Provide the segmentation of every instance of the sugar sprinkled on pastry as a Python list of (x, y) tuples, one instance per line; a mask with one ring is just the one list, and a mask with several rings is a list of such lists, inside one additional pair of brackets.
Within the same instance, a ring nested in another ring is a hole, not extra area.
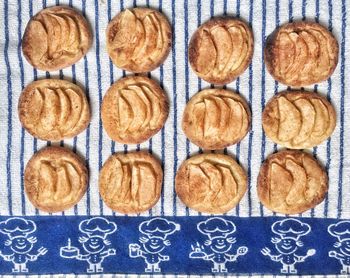
[(69, 7), (55, 6), (42, 10), (29, 20), (22, 41), (22, 46), (23, 54), (31, 65), (39, 70), (52, 71), (59, 70), (70, 66), (74, 64), (84, 56), (92, 45), (92, 33), (85, 18), (77, 11)]
[(197, 211), (208, 213), (221, 214), (227, 212), (237, 205), (247, 190), (247, 177), (244, 171), (233, 158), (227, 155), (219, 154), (200, 154), (192, 157), (184, 161), (177, 172), (175, 181), (176, 185), (176, 193), (185, 205)]
[(226, 84), (234, 80), (245, 71), (251, 61), (254, 48), (253, 34), (249, 26), (243, 21), (238, 19), (225, 17), (226, 18), (216, 18), (209, 21), (200, 26), (195, 32), (192, 37), (189, 46), (189, 58), (190, 64), (194, 72), (200, 77), (208, 82), (216, 84)]

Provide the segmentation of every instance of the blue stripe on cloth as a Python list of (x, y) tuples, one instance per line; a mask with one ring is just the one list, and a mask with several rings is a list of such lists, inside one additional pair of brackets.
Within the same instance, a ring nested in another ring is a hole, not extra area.
[[(100, 112), (102, 100), (102, 91), (101, 74), (100, 53), (100, 48), (99, 27), (99, 1), (95, 0), (95, 24), (96, 54), (97, 76), (98, 88), (99, 110), (99, 114)], [(99, 119), (99, 132), (98, 153), (98, 161), (99, 171), (102, 167), (102, 139), (103, 141), (102, 132), (103, 132), (102, 127), (102, 121), (100, 116)], [(100, 196), (99, 197), (99, 202), (100, 214), (103, 215), (103, 202)]]
[[(172, 69), (173, 81), (172, 79), (173, 85), (173, 93), (172, 91), (173, 97), (174, 114), (173, 119), (173, 129), (174, 133), (173, 134), (174, 152), (173, 183), (173, 214), (176, 215), (177, 208), (176, 204), (175, 181), (175, 177), (178, 163), (177, 148), (177, 100), (176, 67), (176, 36), (175, 32), (172, 32), (172, 65), (173, 63)], [(175, 0), (172, 0), (172, 27), (174, 31), (176, 27), (176, 4)]]
[(289, 0), (288, 8), (289, 10), (289, 22), (292, 22), (293, 20), (293, 0)]
[[(161, 130), (161, 166), (164, 172), (165, 154), (165, 124)], [(161, 197), (161, 210), (160, 212), (161, 216), (164, 216), (164, 199), (165, 195), (164, 190), (165, 178), (163, 174), (162, 188)], [(161, 88), (164, 88), (163, 81), (164, 76), (164, 72), (163, 65), (161, 65), (160, 70), (160, 84)], [(160, 1), (161, 3), (161, 0)]]
[[(248, 169), (247, 173), (248, 177), (248, 215), (251, 216), (252, 214), (252, 200), (251, 193), (252, 189), (251, 178), (251, 166), (252, 148), (253, 132), (251, 129), (249, 132), (248, 153)], [(249, 83), (248, 81), (249, 89), (249, 102), (250, 108), (252, 108), (253, 88), (253, 67), (252, 69), (253, 63), (253, 59), (249, 66)], [(253, 15), (253, 1), (255, 0), (250, 0), (249, 22), (250, 27), (252, 27)], [(253, 116), (252, 119), (251, 126), (253, 126)]]
[[(265, 94), (265, 66), (264, 53), (264, 49), (266, 41), (266, 0), (262, 0), (262, 32), (261, 36), (262, 42), (262, 47), (261, 51), (262, 59), (261, 61), (262, 65), (261, 89), (261, 113), (262, 113), (265, 107), (265, 101), (266, 103)], [(261, 164), (265, 159), (266, 138), (263, 128), (261, 127), (262, 136), (261, 149)], [(263, 215), (263, 208), (261, 204), (260, 205), (260, 214)]]
[[(26, 202), (24, 191), (24, 159), (25, 143), (24, 145), (25, 137), (25, 131), (23, 127), (21, 129), (21, 136), (20, 143), (21, 141), (20, 152), (20, 176), (21, 198), (21, 211), (22, 215), (26, 215), (26, 211), (25, 200)], [(17, 3), (18, 11), (17, 9), (18, 25), (18, 39), (17, 52), (19, 63), (20, 72), (21, 86), (21, 90), (23, 90), (24, 86), (24, 70), (23, 61), (21, 53), (21, 43), (22, 35), (21, 31), (22, 25), (22, 5), (21, 0), (18, 0)]]
[[(331, 161), (331, 138), (330, 136), (327, 140), (326, 155), (326, 163), (325, 168), (328, 175), (329, 173), (329, 172)], [(332, 101), (331, 100), (332, 81), (330, 77), (328, 80), (327, 93), (327, 97), (328, 101)], [(330, 3), (331, 1), (328, 2), (329, 14), (329, 18), (328, 27), (331, 32), (332, 22), (332, 7)], [(327, 192), (327, 194), (325, 198), (324, 213), (324, 217), (327, 217), (328, 215), (329, 196)]]
[(316, 0), (315, 11), (315, 18), (316, 22), (319, 22), (320, 10), (320, 5), (319, 0)]
[[(201, 0), (197, 0), (197, 26), (199, 27), (201, 24), (202, 19), (201, 18), (201, 6), (202, 8)], [(200, 77), (198, 80), (200, 81)]]
[[(88, 61), (86, 54), (83, 59), (84, 59), (84, 83), (86, 95), (88, 101), (90, 104), (90, 97), (89, 82)], [(86, 159), (86, 165), (89, 170), (90, 150), (90, 124), (89, 124), (86, 130), (86, 140), (85, 144), (86, 146), (86, 151), (85, 155)], [(91, 214), (91, 198), (90, 181), (88, 181), (87, 191), (86, 196), (86, 214), (89, 215)], [(85, 18), (86, 15), (86, 2), (82, 0), (82, 13)]]
[[(280, 24), (280, 0), (275, 0), (275, 24), (276, 28), (278, 28)], [(274, 94), (276, 95), (278, 92), (279, 88), (279, 84), (276, 80), (274, 83)], [(277, 152), (277, 145), (275, 142), (273, 146), (273, 151), (274, 153)]]
[[(275, 22), (276, 28), (278, 28), (280, 24), (280, 0), (276, 0), (275, 5), (276, 6), (275, 13)], [(279, 82), (275, 81), (274, 92), (275, 95), (278, 94), (278, 83)], [(273, 145), (273, 151), (274, 153), (277, 152), (277, 145), (275, 142)], [(274, 213), (273, 211), (273, 215), (276, 215), (275, 211)]]
[[(33, 15), (33, 0), (30, 0), (29, 5), (29, 16), (32, 17)], [(37, 139), (35, 138), (33, 138), (33, 153), (36, 153), (38, 148), (37, 145)], [(33, 69), (33, 73), (34, 81), (36, 81), (38, 79), (37, 75), (37, 71), (34, 67)], [(39, 211), (36, 207), (35, 210), (35, 215), (39, 215)]]
[[(185, 48), (185, 58), (184, 56), (185, 62), (185, 99), (186, 105), (189, 100), (189, 73), (188, 54), (188, 43), (189, 39), (188, 22), (188, 0), (184, 0), (184, 21), (185, 19), (184, 26)], [(186, 159), (189, 158), (190, 154), (190, 143), (187, 137), (186, 140)], [(190, 208), (186, 207), (186, 215), (189, 215), (189, 209)]]
[(307, 0), (303, 0), (302, 3), (302, 20), (305, 20), (306, 18), (306, 10)]
[[(280, 14), (279, 16), (280, 10), (280, 0), (276, 0), (275, 3), (275, 21), (276, 29), (280, 24)], [(276, 80), (277, 86), (278, 88), (278, 83)]]
[[(317, 160), (317, 146), (313, 147), (313, 155), (316, 160)], [(312, 208), (310, 212), (310, 216), (313, 217), (315, 216), (315, 208)], [(318, 91), (318, 85), (316, 85), (318, 84), (314, 85), (314, 92), (317, 93)], [(316, 22), (318, 22), (319, 13), (317, 16), (317, 4), (316, 7)]]
[[(240, 165), (240, 154), (241, 142), (238, 142), (236, 145), (236, 153), (235, 158), (236, 156), (236, 160)], [(236, 17), (239, 18), (240, 16), (240, 2), (241, 1), (237, 0), (236, 5)], [(236, 93), (240, 93), (240, 78), (239, 76), (236, 80)], [(240, 215), (240, 203), (238, 203), (235, 209), (237, 217), (238, 216)]]
[[(47, 7), (47, 3), (46, 0), (43, 0), (42, 3), (42, 7), (43, 9)], [(47, 70), (45, 73), (47, 79), (50, 79), (51, 77), (49, 72)], [(47, 141), (46, 145), (49, 147), (50, 145), (51, 147), (51, 141)]]
[[(111, 59), (109, 57), (109, 64), (110, 80), (110, 84), (111, 86), (114, 82), (114, 77), (113, 64)], [(107, 3), (107, 10), (108, 22), (110, 22), (112, 18), (111, 13), (111, 0), (108, 0)], [(111, 140), (111, 154), (115, 153), (115, 146), (116, 144), (114, 140)]]
[(227, 14), (227, 0), (224, 0), (223, 7), (223, 12), (226, 17)]
[(210, 16), (213, 17), (214, 15), (214, 0), (210, 0)]
[(332, 0), (328, 0), (328, 5), (329, 13), (328, 11), (329, 15), (328, 26), (329, 31), (332, 32), (333, 26), (332, 17), (333, 19), (333, 7)]
[[(72, 73), (72, 82), (75, 84), (77, 84), (76, 79), (76, 67), (75, 65), (76, 64), (72, 65), (71, 69)], [(72, 149), (75, 154), (77, 151), (77, 137), (76, 135), (73, 139), (73, 145)], [(78, 205), (76, 205), (78, 204), (74, 205), (74, 214), (77, 215), (78, 215)], [(71, 0), (69, 4), (71, 7), (72, 5)]]
[[(197, 26), (199, 27), (202, 23), (202, 7), (201, 0), (198, 0), (197, 3)], [(201, 91), (202, 89), (202, 82), (201, 78), (198, 77), (198, 91)], [(202, 154), (203, 152), (202, 148), (199, 148), (198, 152), (200, 153), (198, 154)], [(198, 212), (198, 214), (200, 217), (202, 213), (200, 212)]]
[(342, 213), (342, 207), (343, 177), (343, 173), (344, 151), (344, 125), (345, 111), (344, 107), (345, 87), (345, 62), (346, 58), (345, 55), (346, 33), (346, 0), (342, 0), (342, 4), (341, 9), (342, 13), (341, 40), (341, 70), (340, 75), (341, 87), (340, 110), (340, 126), (339, 155), (338, 188), (338, 212), (337, 217), (340, 218)]
[(9, 46), (9, 23), (8, 25), (9, 17), (9, 5), (8, 0), (4, 0), (4, 17), (5, 29), (4, 27), (5, 36), (4, 55), (7, 72), (7, 89), (8, 107), (7, 112), (8, 110), (7, 131), (7, 154), (6, 161), (7, 183), (7, 187), (8, 211), (11, 216), (13, 214), (12, 205), (12, 181), (11, 172), (12, 142), (12, 85), (11, 74), (12, 74), (10, 65), (8, 52)]
[[(153, 153), (153, 143), (152, 136), (149, 140), (148, 151), (152, 156)], [(153, 207), (149, 209), (148, 212), (149, 212), (149, 216), (152, 216), (153, 214)], [(148, 76), (151, 80), (152, 76), (151, 72), (148, 72), (147, 76)], [(147, 6), (148, 8), (149, 6), (149, 0)]]
[[(161, 130), (161, 166), (164, 172), (165, 154), (165, 124)], [(165, 182), (164, 184), (165, 178), (163, 174), (162, 188), (161, 195), (161, 206), (160, 215), (163, 216), (164, 216), (164, 197), (165, 191), (164, 193), (164, 188)], [(164, 80), (164, 67), (165, 66), (161, 65), (159, 71), (160, 71), (160, 75), (159, 79), (161, 88), (164, 89), (163, 78)], [(162, 0), (159, 0), (158, 5), (159, 3), (159, 11), (162, 12), (163, 3)]]

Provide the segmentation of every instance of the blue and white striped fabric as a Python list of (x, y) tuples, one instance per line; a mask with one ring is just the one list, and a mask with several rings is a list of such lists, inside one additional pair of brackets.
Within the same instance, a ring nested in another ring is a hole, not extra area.
[[(86, 89), (92, 110), (92, 120), (87, 130), (73, 139), (63, 141), (58, 144), (74, 150), (85, 158), (90, 170), (89, 188), (82, 200), (73, 208), (61, 213), (54, 213), (53, 216), (122, 216), (110, 209), (103, 203), (98, 193), (98, 173), (104, 162), (112, 153), (132, 150), (147, 149), (160, 158), (164, 167), (164, 184), (161, 199), (156, 206), (138, 216), (204, 216), (185, 207), (175, 195), (174, 186), (175, 174), (182, 161), (192, 154), (196, 154), (201, 150), (187, 140), (181, 128), (181, 117), (186, 103), (191, 96), (210, 85), (196, 76), (189, 67), (187, 56), (189, 39), (198, 26), (214, 16), (229, 15), (240, 17), (252, 26), (255, 42), (253, 60), (248, 69), (235, 81), (226, 87), (238, 91), (251, 104), (252, 116), (252, 129), (240, 144), (227, 148), (224, 152), (233, 155), (246, 170), (249, 177), (249, 190), (236, 208), (228, 212), (225, 216), (252, 217), (285, 216), (273, 213), (261, 205), (257, 196), (256, 185), (258, 172), (262, 161), (279, 147), (266, 138), (262, 130), (261, 115), (267, 101), (275, 94), (286, 89), (284, 85), (275, 82), (265, 68), (263, 57), (264, 40), (278, 26), (289, 21), (306, 19), (319, 22), (331, 30), (339, 42), (340, 49), (338, 66), (331, 78), (324, 82), (305, 88), (327, 96), (335, 107), (337, 114), (337, 125), (331, 138), (317, 147), (311, 149), (314, 155), (327, 168), (329, 179), (329, 192), (324, 202), (297, 217), (350, 219), (350, 144), (350, 96), (349, 68), (350, 64), (350, 34), (349, 30), (350, 2), (346, 0), (263, 0), (259, 1), (227, 0), (210, 1), (184, 0), (178, 1), (172, 0), (42, 0), (5, 0), (0, 3), (1, 8), (0, 25), (0, 72), (1, 96), (0, 111), (0, 217), (24, 216), (48, 216), (49, 214), (35, 209), (25, 196), (23, 174), (26, 163), (34, 152), (52, 143), (35, 139), (21, 127), (17, 113), (17, 102), (22, 89), (33, 80), (44, 78), (58, 78), (72, 80)], [(124, 145), (111, 141), (103, 129), (99, 114), (102, 98), (109, 86), (127, 73), (115, 67), (111, 62), (106, 51), (105, 30), (110, 19), (123, 9), (137, 6), (148, 6), (162, 11), (167, 17), (173, 28), (173, 48), (163, 66), (148, 74), (163, 86), (170, 99), (170, 114), (164, 128), (150, 140), (139, 145)], [(25, 60), (21, 51), (21, 39), (29, 18), (42, 9), (54, 5), (69, 5), (83, 12), (92, 27), (94, 39), (93, 46), (85, 57), (72, 67), (56, 72), (46, 72), (34, 69)], [(252, 273), (260, 272), (252, 267)]]

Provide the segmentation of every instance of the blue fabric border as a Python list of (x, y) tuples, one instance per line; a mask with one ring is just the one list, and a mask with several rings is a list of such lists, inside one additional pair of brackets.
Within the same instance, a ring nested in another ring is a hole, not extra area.
[[(27, 260), (24, 271), (28, 270), (28, 274), (36, 274), (73, 273), (78, 274), (103, 272), (108, 273), (141, 274), (149, 272), (167, 274), (215, 274), (215, 261), (218, 273), (224, 274), (225, 272), (239, 274), (257, 273), (262, 274), (282, 274), (282, 262), (288, 265), (296, 261), (295, 268), (298, 274), (340, 274), (343, 269), (350, 271), (350, 253), (346, 255), (350, 246), (350, 221), (331, 219), (305, 218), (256, 217), (245, 218), (224, 216), (220, 217), (122, 217), (109, 216), (103, 217), (61, 216), (6, 217), (0, 216), (0, 274), (16, 274), (15, 269), (19, 270), (19, 274), (23, 274), (20, 264)], [(283, 254), (283, 243), (289, 242), (295, 250), (289, 255)], [(84, 249), (84, 244), (90, 244), (95, 240), (101, 250), (94, 253), (92, 248)], [(224, 252), (214, 252), (221, 240), (229, 249)], [(69, 238), (71, 247), (68, 251), (75, 249), (72, 253), (60, 254), (62, 247), (67, 247)], [(160, 249), (150, 247), (151, 241), (159, 245)], [(293, 274), (293, 266), (285, 274)], [(21, 251), (21, 240), (26, 247)], [(242, 254), (234, 260), (236, 253)], [(147, 261), (151, 266), (147, 268)], [(279, 255), (282, 260), (276, 259)], [(306, 254), (310, 255), (303, 259)], [(79, 253), (80, 257), (75, 256)]]

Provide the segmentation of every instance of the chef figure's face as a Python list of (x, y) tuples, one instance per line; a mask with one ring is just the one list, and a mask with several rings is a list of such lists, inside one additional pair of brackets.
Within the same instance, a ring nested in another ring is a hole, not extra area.
[(17, 237), (13, 239), (12, 238), (12, 243), (10, 247), (12, 251), (16, 252), (14, 253), (24, 254), (29, 252), (33, 248), (33, 244), (26, 238), (22, 236), (21, 237)]
[(211, 242), (210, 248), (216, 253), (224, 253), (230, 250), (232, 246), (232, 243), (229, 242), (227, 238), (219, 237), (212, 239)]
[(165, 242), (162, 238), (155, 237), (151, 237), (153, 238), (150, 238), (145, 242), (143, 244), (145, 250), (150, 253), (154, 254), (159, 253), (166, 247)]
[(340, 251), (345, 255), (349, 255), (350, 257), (350, 239), (345, 239), (347, 240), (342, 240), (344, 241), (340, 242)]
[(295, 239), (291, 238), (285, 238), (276, 243), (276, 248), (280, 253), (285, 254), (290, 254), (296, 251), (298, 247), (297, 245), (297, 241)]
[(93, 236), (89, 238), (88, 238), (83, 244), (84, 249), (89, 253), (91, 253), (92, 254), (101, 252), (105, 247), (104, 241), (103, 238), (97, 236)]

